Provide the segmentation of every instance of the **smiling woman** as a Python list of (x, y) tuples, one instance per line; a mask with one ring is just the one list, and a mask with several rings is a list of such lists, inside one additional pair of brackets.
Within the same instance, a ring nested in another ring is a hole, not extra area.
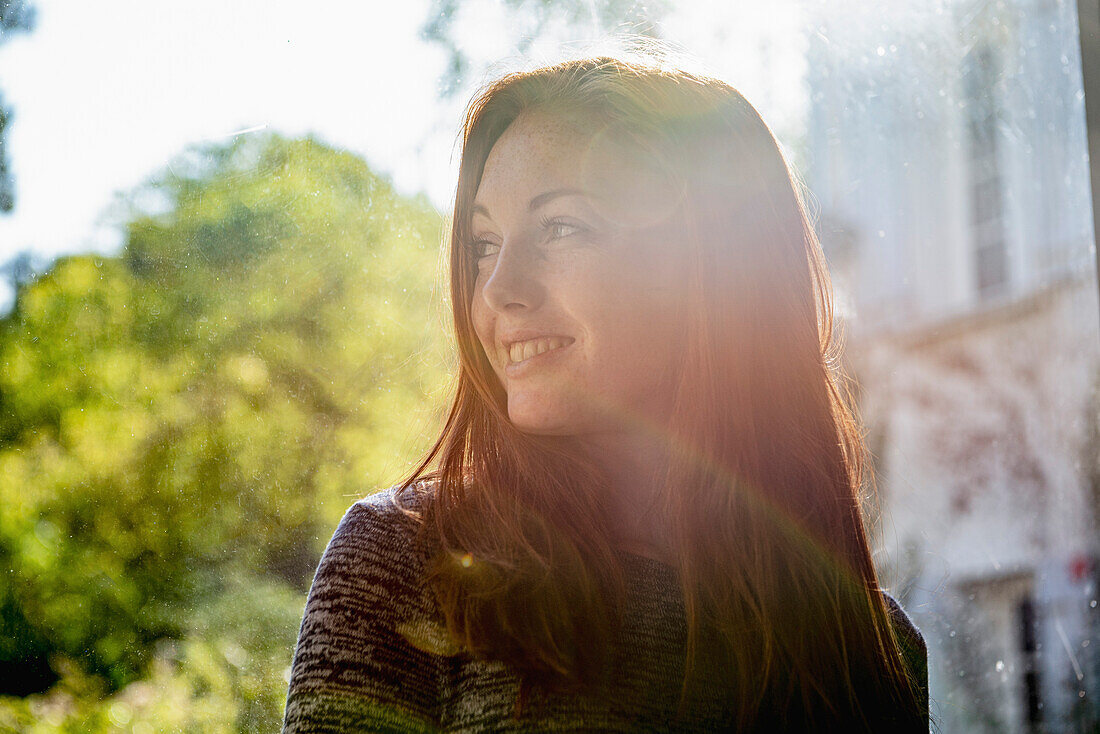
[(292, 666), (285, 731), (389, 731), (927, 731), (926, 657), (921, 635), (878, 583), (857, 501), (864, 455), (858, 427), (841, 396), (827, 270), (800, 198), (771, 132), (745, 98), (723, 82), (665, 68), (598, 57), (507, 76), (482, 91), (468, 111), (450, 244), (452, 300), (461, 364), (454, 405), (437, 444), (407, 482), (353, 505), (320, 561)]
[(509, 419), (516, 428), (528, 433), (584, 436), (588, 446), (622, 432), (624, 413), (659, 426), (668, 422), (673, 395), (673, 374), (681, 352), (676, 346), (681, 322), (675, 306), (684, 296), (673, 273), (684, 254), (675, 242), (661, 241), (626, 222), (612, 220), (606, 202), (627, 179), (611, 151), (592, 151), (586, 130), (549, 114), (534, 112), (517, 119), (498, 140), (485, 163), (471, 224), (477, 271), (471, 310), (473, 326), (506, 396)]

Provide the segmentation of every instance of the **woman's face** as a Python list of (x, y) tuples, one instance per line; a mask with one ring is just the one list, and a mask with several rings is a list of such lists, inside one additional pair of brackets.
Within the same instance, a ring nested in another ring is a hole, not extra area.
[(680, 351), (678, 313), (686, 258), (679, 242), (669, 238), (666, 219), (675, 201), (653, 168), (631, 160), (615, 143), (598, 139), (559, 119), (530, 113), (515, 120), (491, 149), (475, 199), (471, 231), (477, 270), (471, 313), (477, 336), (506, 393), (509, 418), (524, 432), (557, 435), (581, 435), (628, 430), (667, 423)]

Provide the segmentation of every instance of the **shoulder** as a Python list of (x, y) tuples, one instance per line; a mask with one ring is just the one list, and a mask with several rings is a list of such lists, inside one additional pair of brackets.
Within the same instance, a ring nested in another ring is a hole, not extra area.
[(435, 648), (430, 644), (435, 638), (423, 630), (433, 631), (433, 600), (423, 580), (424, 557), (420, 549), (416, 522), (394, 501), (394, 490), (384, 490), (354, 503), (344, 515), (322, 555), (308, 597), (292, 665), (283, 732), (350, 730), (418, 731), (431, 729), (437, 705)]
[(921, 703), (926, 712), (928, 709), (928, 653), (925, 640), (919, 629), (895, 598), (888, 593), (883, 592), (890, 620), (898, 642), (907, 671), (917, 688)]
[(926, 653), (926, 645), (922, 634), (919, 629), (895, 598), (888, 593), (882, 591), (890, 619), (900, 642), (918, 649)]
[(416, 521), (399, 505), (395, 488), (390, 488), (375, 493), (354, 503), (346, 512), (336, 529), (326, 549), (322, 562), (337, 557), (342, 560), (370, 563), (382, 563), (394, 559), (409, 561), (408, 554), (415, 549), (418, 530)]
[(354, 607), (362, 620), (364, 611), (372, 611), (376, 615), (404, 615), (426, 604), (423, 576), (427, 557), (420, 539), (418, 523), (406, 510), (415, 510), (420, 499), (413, 497), (411, 507), (407, 493), (399, 498), (393, 487), (378, 492), (356, 502), (345, 512), (322, 556), (312, 584), (308, 611), (321, 612), (328, 606), (325, 602), (338, 602), (345, 607)]

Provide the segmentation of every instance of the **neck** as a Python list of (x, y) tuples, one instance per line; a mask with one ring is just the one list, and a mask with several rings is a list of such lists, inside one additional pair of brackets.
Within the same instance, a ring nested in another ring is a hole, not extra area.
[(669, 463), (669, 446), (666, 438), (650, 434), (617, 433), (586, 436), (584, 449), (605, 471), (608, 478), (609, 504), (617, 530), (616, 545), (624, 550), (654, 557), (666, 557), (670, 551), (669, 535), (664, 517), (658, 505)]

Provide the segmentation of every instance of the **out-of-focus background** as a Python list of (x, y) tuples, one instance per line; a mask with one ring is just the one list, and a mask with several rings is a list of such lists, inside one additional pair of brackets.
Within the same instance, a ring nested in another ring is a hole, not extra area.
[(380, 2), (0, 0), (0, 586), (0, 732), (252, 732), (278, 729), (300, 615), (319, 554), (348, 504), (406, 474), (441, 422), (452, 364), (439, 256), (456, 170), (455, 138), (465, 100), (489, 76), (628, 32), (657, 38), (691, 64), (734, 83), (759, 108), (807, 185), (833, 275), (877, 479), (877, 495), (868, 499), (884, 581), (920, 625), (930, 646), (933, 711), (942, 732), (1094, 732), (1100, 730), (1100, 532), (1100, 329), (1082, 72), (1075, 2), (1064, 0), (731, 1), (652, 0), (419, 0)]

